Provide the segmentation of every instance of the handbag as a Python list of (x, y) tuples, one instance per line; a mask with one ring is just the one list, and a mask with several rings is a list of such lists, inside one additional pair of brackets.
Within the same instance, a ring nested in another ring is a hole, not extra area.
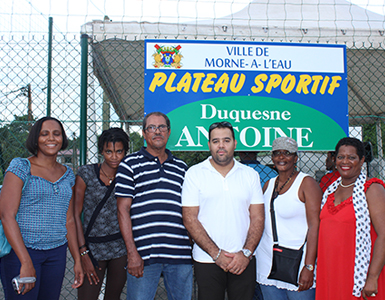
[(278, 193), (273, 192), (271, 199), (270, 205), (270, 209), (272, 228), (273, 237), (274, 241), (273, 250), (272, 265), (270, 273), (268, 276), (268, 279), (273, 279), (281, 281), (292, 284), (298, 287), (298, 279), (300, 264), (302, 259), (304, 246), (306, 242), (306, 237), (304, 243), (298, 250), (294, 249), (287, 248), (279, 245), (278, 240), (274, 206), (274, 200), (278, 197)]
[[(11, 246), (7, 240), (6, 236), (5, 235), (4, 230), (0, 219), (0, 258), (10, 253), (11, 249), (12, 249)], [(28, 183), (29, 178), (29, 174), (28, 174), (25, 181), (23, 185), (22, 192), (23, 193), (27, 183)], [(25, 159), (28, 161), (30, 167), (30, 163), (28, 159)]]
[[(89, 237), (89, 234), (95, 221), (101, 210), (107, 201), (115, 186), (116, 180), (117, 179), (114, 179), (108, 188), (106, 193), (104, 197), (95, 209), (91, 217), (84, 235), (86, 244), (88, 249), (88, 254), (94, 266), (94, 267), (98, 267), (98, 263), (97, 261), (93, 256), (89, 248), (89, 243), (103, 243), (123, 238), (122, 237), (121, 232), (106, 236), (94, 237)], [(96, 174), (100, 173), (99, 172), (98, 164), (94, 164), (94, 166)]]

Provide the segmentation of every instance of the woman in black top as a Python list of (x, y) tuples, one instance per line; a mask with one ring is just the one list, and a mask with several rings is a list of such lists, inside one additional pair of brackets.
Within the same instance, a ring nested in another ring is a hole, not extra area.
[(105, 160), (100, 164), (85, 165), (79, 168), (76, 178), (75, 191), (75, 214), (78, 236), (79, 248), (84, 272), (89, 280), (85, 279), (82, 287), (78, 289), (78, 300), (98, 300), (104, 276), (107, 269), (106, 284), (104, 298), (110, 300), (119, 299), (126, 280), (126, 272), (125, 268), (127, 261), (126, 248), (120, 233), (115, 196), (115, 175), (120, 162), (127, 153), (129, 145), (129, 137), (121, 128), (112, 128), (102, 132), (98, 142), (99, 152)]

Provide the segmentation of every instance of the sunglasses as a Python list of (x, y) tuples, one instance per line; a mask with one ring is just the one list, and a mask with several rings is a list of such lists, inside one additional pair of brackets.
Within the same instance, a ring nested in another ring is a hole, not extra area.
[(272, 154), (273, 157), (278, 157), (282, 155), (285, 157), (288, 157), (293, 156), (297, 153), (294, 153), (296, 152), (292, 153), (286, 150), (285, 151), (275, 150), (277, 151), (273, 151)]

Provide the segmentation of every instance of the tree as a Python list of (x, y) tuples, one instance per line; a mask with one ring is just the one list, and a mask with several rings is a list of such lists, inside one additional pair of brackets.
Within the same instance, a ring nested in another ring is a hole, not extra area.
[(2, 183), (4, 177), (5, 171), (9, 164), (12, 159), (16, 157), (28, 157), (30, 154), (26, 148), (25, 143), (30, 129), (31, 123), (28, 119), (28, 115), (18, 116), (14, 115), (14, 120), (9, 124), (7, 124), (0, 128), (0, 164), (1, 172), (0, 183)]
[(129, 153), (132, 153), (140, 150), (140, 149), (144, 144), (144, 139), (142, 135), (141, 135), (137, 132), (133, 132), (129, 134), (130, 142)]

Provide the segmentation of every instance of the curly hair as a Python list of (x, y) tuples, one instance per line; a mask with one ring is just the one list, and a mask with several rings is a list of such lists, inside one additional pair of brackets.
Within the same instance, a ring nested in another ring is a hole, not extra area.
[(107, 130), (104, 130), (98, 139), (98, 150), (101, 154), (105, 145), (111, 142), (114, 144), (117, 142), (122, 142), (126, 155), (129, 149), (129, 137), (126, 132), (125, 133), (123, 129), (114, 127)]

